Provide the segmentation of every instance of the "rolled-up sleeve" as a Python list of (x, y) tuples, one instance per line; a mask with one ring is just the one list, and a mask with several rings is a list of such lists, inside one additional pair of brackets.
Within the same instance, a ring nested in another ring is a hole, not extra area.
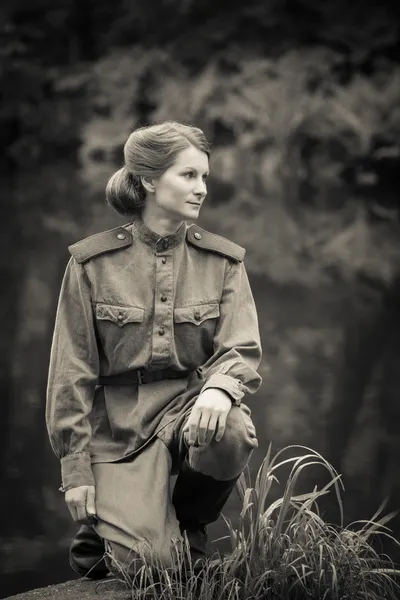
[(94, 326), (90, 284), (84, 266), (71, 257), (67, 266), (62, 283), (56, 315), (50, 359), (46, 399), (46, 423), (51, 445), (57, 457), (61, 459), (62, 491), (81, 485), (94, 485), (90, 455), (91, 428), (88, 417), (92, 409), (95, 386), (98, 380), (99, 364), (98, 350)]
[(213, 342), (213, 354), (207, 362), (201, 368), (202, 375), (205, 381), (202, 391), (209, 388), (218, 388), (224, 390), (235, 400), (239, 400), (247, 393), (255, 393), (259, 388), (262, 382), (262, 377), (257, 372), (261, 359), (262, 354), (257, 313), (246, 270), (243, 262), (235, 262), (229, 264), (225, 278), (223, 292), (220, 305), (220, 314)]

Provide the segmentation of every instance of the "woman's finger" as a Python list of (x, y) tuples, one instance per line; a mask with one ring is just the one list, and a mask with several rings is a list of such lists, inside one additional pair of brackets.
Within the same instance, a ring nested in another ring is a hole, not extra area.
[(208, 427), (211, 415), (209, 411), (204, 411), (201, 413), (201, 417), (199, 422), (199, 426), (198, 441), (199, 445), (205, 445), (206, 443), (206, 439), (208, 431)]
[(199, 422), (201, 417), (201, 413), (197, 410), (193, 410), (190, 416), (188, 424), (189, 436), (188, 441), (189, 445), (193, 445), (196, 443), (198, 435)]
[(72, 518), (76, 523), (77, 520), (77, 513), (75, 503), (70, 502), (66, 502), (67, 506)]
[(94, 517), (96, 516), (95, 495), (95, 486), (91, 486), (89, 487), (88, 487), (86, 503), (86, 510), (89, 517)]
[(207, 444), (211, 443), (213, 437), (216, 430), (217, 424), (219, 417), (219, 413), (212, 413), (208, 424), (208, 430), (205, 442), (205, 444)]
[(77, 520), (80, 522), (86, 521), (87, 517), (88, 517), (86, 507), (86, 500), (79, 499), (76, 503)]
[(219, 442), (222, 438), (224, 434), (226, 426), (227, 417), (228, 413), (223, 413), (219, 415), (218, 424), (218, 428), (215, 437), (216, 442)]

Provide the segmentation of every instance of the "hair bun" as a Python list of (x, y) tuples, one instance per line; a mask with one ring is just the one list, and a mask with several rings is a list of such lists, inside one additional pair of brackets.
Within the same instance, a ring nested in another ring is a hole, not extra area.
[(133, 215), (141, 212), (145, 202), (145, 191), (141, 183), (140, 178), (133, 175), (126, 166), (122, 166), (110, 179), (106, 187), (106, 202), (120, 214), (125, 215)]

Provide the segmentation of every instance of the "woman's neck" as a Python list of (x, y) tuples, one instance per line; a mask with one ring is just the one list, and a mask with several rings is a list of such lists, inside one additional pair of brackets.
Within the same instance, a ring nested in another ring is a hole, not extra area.
[(141, 216), (141, 217), (146, 226), (152, 231), (158, 234), (162, 237), (172, 235), (177, 232), (182, 225), (184, 221), (177, 219), (173, 219), (166, 217), (162, 217), (146, 213), (145, 209)]

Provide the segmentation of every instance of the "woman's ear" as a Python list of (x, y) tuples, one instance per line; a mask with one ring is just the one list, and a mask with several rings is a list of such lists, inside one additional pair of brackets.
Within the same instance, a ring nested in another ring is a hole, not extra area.
[(148, 177), (141, 177), (141, 182), (145, 190), (150, 193), (154, 193), (155, 191), (155, 179)]

